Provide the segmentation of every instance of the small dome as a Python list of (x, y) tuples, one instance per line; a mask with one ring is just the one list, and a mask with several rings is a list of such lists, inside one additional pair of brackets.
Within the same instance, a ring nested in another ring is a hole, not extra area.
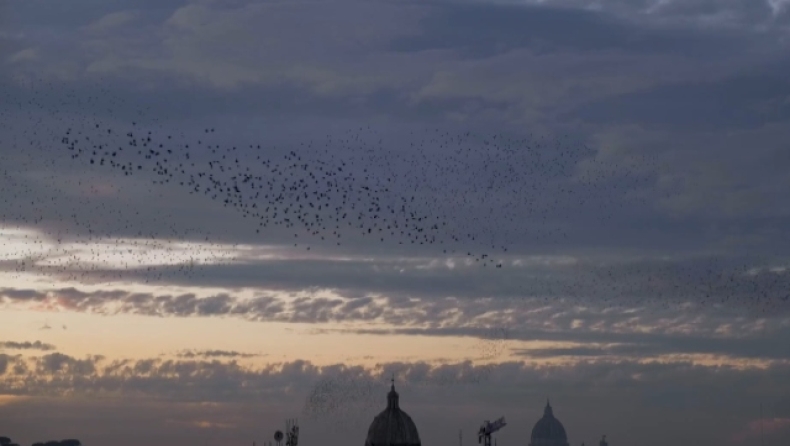
[(564, 427), (560, 421), (554, 417), (552, 409), (548, 401), (544, 409), (544, 415), (535, 425), (532, 431), (530, 446), (568, 446), (567, 436)]
[(388, 405), (386, 409), (376, 416), (370, 426), (365, 444), (365, 446), (421, 446), (421, 444), (416, 426), (410, 417), (403, 411), (399, 408), (399, 396), (394, 387), (394, 379), (388, 397)]

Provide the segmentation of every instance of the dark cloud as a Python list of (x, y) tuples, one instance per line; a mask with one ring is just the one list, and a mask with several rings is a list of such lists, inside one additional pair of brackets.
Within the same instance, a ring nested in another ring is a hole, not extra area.
[[(153, 359), (136, 361), (122, 360), (111, 361), (98, 356), (79, 359), (57, 353), (35, 358), (14, 358), (18, 362), (28, 362), (36, 375), (25, 376), (26, 384), (23, 388), (8, 387), (19, 377), (4, 376), (3, 390), (16, 395), (52, 395), (64, 392), (117, 392), (155, 395), (164, 392), (175, 401), (252, 401), (265, 395), (285, 397), (297, 390), (301, 399), (308, 396), (307, 390), (313, 385), (318, 393), (322, 388), (336, 386), (330, 393), (352, 391), (352, 387), (380, 385), (385, 388), (393, 372), (402, 387), (421, 386), (431, 393), (449, 383), (456, 386), (498, 382), (507, 387), (519, 386), (531, 382), (546, 387), (569, 385), (572, 389), (585, 384), (595, 391), (603, 391), (619, 386), (623, 390), (632, 389), (658, 396), (663, 388), (677, 386), (683, 378), (685, 387), (700, 386), (699, 391), (711, 390), (725, 382), (733, 384), (747, 376), (754, 380), (765, 379), (760, 388), (768, 395), (772, 385), (777, 385), (786, 371), (787, 364), (775, 363), (766, 369), (754, 368), (743, 370), (726, 367), (707, 367), (684, 362), (636, 362), (623, 360), (607, 361), (582, 361), (572, 365), (531, 365), (519, 362), (484, 365), (474, 365), (469, 362), (454, 364), (400, 363), (379, 364), (374, 371), (341, 365), (317, 366), (302, 360), (283, 363), (272, 363), (262, 367), (242, 366), (234, 362)], [(429, 402), (429, 395), (410, 397)], [(717, 383), (704, 383), (713, 378)]]
[(165, 0), (161, 1), (149, 0), (134, 1), (126, 0), (112, 0), (104, 1), (84, 0), (67, 7), (61, 4), (47, 5), (46, 0), (32, 0), (19, 5), (14, 5), (13, 12), (14, 23), (17, 27), (30, 30), (48, 29), (52, 31), (51, 37), (56, 35), (55, 31), (68, 32), (90, 24), (109, 14), (115, 13), (119, 11), (145, 11), (149, 18), (159, 17), (163, 18), (168, 16), (162, 14), (170, 12), (175, 8), (186, 3), (181, 0)]
[(8, 341), (0, 342), (0, 349), (6, 349), (29, 350), (39, 350), (46, 351), (55, 349), (55, 346), (39, 341), (29, 342), (31, 341), (20, 342)]
[[(46, 298), (46, 295), (38, 291), (30, 289), (19, 289), (7, 288), (3, 290), (3, 295), (8, 298), (14, 300), (41, 300)], [(64, 290), (64, 291), (68, 292), (68, 290)]]
[(735, 0), (720, 1), (710, 0), (694, 0), (686, 2), (668, 2), (655, 8), (656, 13), (665, 18), (688, 22), (696, 20), (712, 19), (713, 24), (724, 27), (733, 26), (739, 26), (747, 29), (756, 27), (763, 24), (781, 25), (787, 23), (789, 17), (786, 5), (780, 5), (783, 2)]
[[(785, 344), (790, 337), (790, 332), (785, 330), (767, 340), (761, 337), (746, 339), (718, 338), (703, 338), (691, 336), (656, 336), (632, 334), (625, 335), (613, 334), (598, 336), (594, 334), (585, 337), (587, 342), (611, 342), (616, 340), (624, 343), (603, 347), (580, 347), (520, 350), (517, 352), (526, 357), (535, 358), (552, 358), (569, 356), (578, 357), (653, 357), (658, 355), (701, 354), (724, 357), (783, 360), (790, 358), (790, 350)], [(559, 340), (562, 336), (547, 336)], [(570, 336), (564, 336), (565, 340), (570, 341)], [(652, 338), (652, 340), (645, 342), (645, 338)]]
[(104, 358), (101, 356), (96, 356), (83, 359), (77, 359), (61, 353), (52, 353), (40, 357), (36, 362), (36, 371), (42, 375), (49, 375), (58, 376), (72, 374), (78, 376), (90, 375), (96, 371), (95, 367), (95, 363)]
[(742, 47), (746, 42), (737, 36), (691, 28), (669, 27), (662, 28), (632, 21), (633, 17), (614, 17), (606, 6), (599, 10), (581, 9), (557, 6), (555, 2), (539, 5), (522, 5), (434, 2), (431, 14), (421, 21), (421, 33), (417, 36), (396, 38), (391, 47), (394, 51), (423, 51), (440, 49), (457, 51), (471, 57), (489, 57), (519, 48), (528, 48), (542, 54), (570, 51), (588, 52), (618, 50), (645, 54), (656, 53), (679, 53), (703, 57), (721, 56)]
[[(481, 267), (479, 263), (462, 257), (399, 257), (383, 254), (377, 257), (349, 256), (340, 261), (329, 251), (308, 256), (285, 250), (275, 259), (259, 259), (253, 254), (246, 258), (242, 254), (230, 264), (185, 265), (181, 264), (111, 270), (91, 266), (82, 268), (28, 266), (29, 270), (59, 276), (117, 280), (122, 278), (155, 283), (202, 287), (222, 287), (228, 289), (251, 288), (312, 294), (312, 290), (333, 289), (345, 296), (357, 296), (369, 299), (345, 303), (337, 301), (298, 301), (300, 314), (307, 319), (320, 313), (319, 308), (331, 309), (334, 314), (354, 314), (368, 302), (371, 295), (382, 294), (394, 299), (401, 296), (472, 299), (487, 296), (511, 301), (523, 298), (556, 298), (583, 299), (611, 305), (636, 305), (652, 300), (674, 305), (680, 302), (748, 306), (782, 312), (789, 298), (790, 280), (785, 256), (771, 259), (716, 255), (664, 257), (599, 255), (572, 256), (501, 256), (506, 268)], [(256, 311), (272, 305), (267, 311), (278, 313), (278, 306), (264, 299), (249, 307), (231, 309), (235, 305), (230, 296), (218, 295), (210, 299), (199, 299), (189, 294), (157, 300), (148, 295), (132, 296), (121, 290), (109, 290), (90, 294), (71, 288), (57, 291), (65, 306), (81, 311), (115, 300), (124, 301), (124, 311), (141, 311), (145, 313), (190, 314), (206, 315)], [(8, 289), (3, 292), (5, 299), (19, 302), (45, 299), (45, 294), (32, 290)], [(19, 267), (15, 262), (8, 269)]]
[(245, 353), (236, 351), (218, 350), (207, 350), (197, 351), (187, 350), (176, 354), (177, 357), (182, 358), (247, 358), (260, 356), (259, 354)]
[[(263, 116), (272, 124), (281, 122), (285, 127), (296, 118), (300, 120), (329, 116), (346, 120), (353, 126), (352, 120), (363, 117), (375, 107), (377, 113), (385, 113), (415, 120), (430, 118), (438, 109), (427, 104), (409, 104), (407, 94), (392, 87), (383, 86), (363, 95), (367, 99), (360, 101), (358, 95), (318, 95), (308, 86), (285, 79), (275, 85), (250, 85), (244, 89), (216, 90), (179, 82), (166, 78), (156, 78), (148, 89), (142, 91), (135, 82), (97, 75), (86, 79), (78, 79), (66, 84), (35, 80), (36, 92), (21, 89), (17, 82), (0, 78), (0, 91), (8, 100), (0, 105), (0, 110), (12, 111), (15, 102), (35, 96), (44, 110), (98, 117), (106, 123), (116, 120), (124, 124), (135, 119), (148, 123), (154, 120), (179, 126), (180, 132), (191, 128), (196, 133), (207, 125), (215, 126), (219, 132), (238, 119), (259, 122)], [(97, 90), (108, 90), (108, 96), (89, 100)], [(63, 96), (72, 96), (76, 98), (65, 102)], [(240, 134), (251, 133), (249, 127)], [(236, 116), (231, 121), (227, 116)], [(143, 109), (147, 113), (140, 116)]]
[[(598, 324), (598, 330), (580, 329), (562, 329), (550, 330), (509, 328), (507, 338), (513, 340), (577, 343), (582, 345), (572, 347), (513, 349), (512, 353), (532, 359), (572, 357), (609, 358), (655, 358), (659, 356), (699, 354), (729, 359), (757, 359), (785, 361), (790, 359), (790, 350), (787, 346), (790, 333), (786, 328), (779, 328), (768, 336), (758, 333), (744, 336), (716, 334), (715, 330), (721, 326), (712, 321), (708, 327), (710, 332), (705, 335), (701, 333), (672, 334), (681, 324), (657, 330), (650, 318), (637, 317), (645, 327), (651, 327), (652, 333), (642, 333), (623, 328), (619, 333), (616, 327), (623, 325), (623, 319), (628, 319), (621, 314), (617, 321), (608, 321), (604, 318), (594, 320), (579, 316), (573, 319), (585, 324)], [(433, 336), (465, 336), (485, 338), (486, 329), (467, 327), (424, 329), (417, 328), (340, 330), (359, 334)], [(695, 330), (702, 330), (701, 323)]]
[[(596, 10), (631, 21), (642, 23), (654, 23), (670, 25), (694, 26), (705, 25), (709, 29), (727, 31), (727, 30), (752, 31), (774, 26), (778, 28), (789, 19), (787, 8), (781, 1), (717, 0), (692, 0), (683, 2), (675, 1), (657, 2), (649, 0), (613, 0), (597, 6)], [(589, 5), (582, 0), (559, 0), (551, 2), (551, 6), (572, 9), (581, 9)]]
[(757, 128), (770, 123), (787, 121), (790, 117), (790, 82), (779, 76), (752, 74), (710, 82), (687, 82), (664, 85), (600, 100), (583, 106), (573, 114), (588, 122), (598, 124), (617, 122), (641, 125), (665, 129), (714, 131), (724, 128), (730, 129)]
[[(382, 322), (398, 328), (385, 329), (365, 328), (345, 330), (356, 334), (473, 337), (485, 341), (480, 347), (485, 357), (501, 355), (507, 347), (505, 340), (577, 343), (577, 347), (538, 348), (513, 352), (531, 358), (574, 356), (630, 358), (653, 358), (669, 355), (709, 355), (734, 359), (789, 360), (787, 314), (775, 311), (743, 318), (745, 308), (731, 305), (678, 303), (671, 305), (651, 304), (647, 302), (614, 306), (585, 299), (536, 298), (528, 299), (465, 299), (450, 297), (349, 297), (323, 298), (312, 294), (264, 295), (249, 299), (237, 297), (232, 293), (201, 298), (193, 294), (176, 295), (137, 293), (124, 293), (118, 290), (87, 293), (54, 290), (40, 295), (51, 303), (66, 309), (101, 314), (137, 314), (154, 316), (205, 317), (233, 316), (249, 320), (317, 324), (331, 322)], [(251, 357), (247, 354), (231, 351), (191, 351), (181, 354), (189, 358)], [(87, 366), (83, 364), (64, 364), (62, 356), (50, 357), (49, 369)]]
[(0, 354), (0, 374), (4, 374), (7, 370), (9, 362), (9, 359), (15, 358), (5, 354)]

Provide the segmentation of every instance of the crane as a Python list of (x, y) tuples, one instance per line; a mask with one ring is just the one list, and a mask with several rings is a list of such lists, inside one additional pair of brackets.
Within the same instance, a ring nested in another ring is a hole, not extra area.
[(505, 418), (501, 417), (492, 423), (487, 420), (484, 423), (481, 427), (478, 433), (478, 443), (485, 441), (483, 446), (491, 446), (491, 434), (499, 430), (506, 425)]

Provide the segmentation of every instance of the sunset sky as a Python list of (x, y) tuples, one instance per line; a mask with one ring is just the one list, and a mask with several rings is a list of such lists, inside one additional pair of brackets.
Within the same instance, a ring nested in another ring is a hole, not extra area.
[[(519, 2), (470, 0), (403, 1), (387, 0), (250, 1), (238, 0), (0, 0), (0, 434), (26, 446), (36, 441), (77, 438), (86, 446), (263, 445), (290, 417), (299, 419), (302, 446), (363, 445), (370, 421), (384, 408), (393, 373), (402, 408), (414, 419), (424, 446), (475, 443), (481, 422), (504, 416), (509, 424), (495, 437), (502, 446), (526, 446), (548, 397), (573, 446), (595, 445), (604, 433), (612, 446), (723, 445), (790, 445), (790, 12), (790, 0), (526, 0)], [(179, 183), (215, 167), (214, 157), (229, 156), (223, 163), (269, 176), (260, 159), (285, 160), (293, 152), (312, 167), (338, 165), (368, 192), (384, 182), (381, 205), (398, 204), (437, 220), (442, 242), (419, 245), (403, 237), (373, 238), (348, 224), (333, 239), (274, 225), (262, 229), (232, 207)], [(127, 134), (148, 135), (189, 162), (180, 180), (162, 184), (154, 161), (129, 149), (117, 157), (140, 167), (133, 175), (89, 160), (93, 144), (128, 148)], [(69, 150), (63, 138), (87, 148), (85, 157)]]

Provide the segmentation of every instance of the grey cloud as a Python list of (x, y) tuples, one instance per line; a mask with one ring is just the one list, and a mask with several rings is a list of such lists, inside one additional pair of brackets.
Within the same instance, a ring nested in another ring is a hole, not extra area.
[[(64, 113), (68, 112), (99, 115), (105, 121), (111, 118), (122, 120), (147, 119), (137, 114), (137, 110), (155, 110), (156, 117), (161, 121), (178, 120), (178, 124), (197, 128), (204, 123), (217, 127), (220, 132), (227, 114), (238, 114), (238, 119), (247, 120), (249, 115), (257, 115), (256, 120), (259, 124), (261, 115), (273, 120), (286, 122), (295, 118), (324, 117), (330, 115), (340, 118), (355, 118), (363, 116), (372, 107), (383, 113), (394, 113), (403, 117), (428, 118), (437, 110), (424, 106), (410, 106), (403, 92), (390, 86), (384, 86), (363, 96), (368, 98), (362, 103), (357, 95), (317, 95), (310, 87), (297, 83), (279, 82), (274, 85), (249, 85), (243, 90), (234, 89), (229, 91), (202, 88), (164, 78), (156, 78), (151, 81), (153, 89), (142, 90), (132, 81), (95, 75), (86, 79), (78, 79), (68, 83), (51, 85), (42, 81), (38, 87), (41, 91), (37, 96), (44, 107)], [(0, 90), (5, 90), (9, 101), (0, 106), (10, 111), (15, 100), (29, 96), (29, 92), (19, 91), (19, 87), (7, 80), (0, 84)], [(113, 94), (90, 101), (62, 101), (63, 95), (71, 94), (81, 98), (94, 97), (96, 90), (108, 90)], [(108, 106), (113, 111), (107, 114)], [(129, 68), (134, 72), (140, 69)]]
[[(781, 312), (789, 296), (790, 285), (786, 259), (780, 257), (773, 261), (719, 256), (660, 258), (628, 257), (624, 258), (596, 256), (586, 258), (570, 257), (572, 264), (547, 264), (552, 258), (512, 256), (506, 262), (520, 262), (501, 269), (483, 268), (476, 264), (467, 267), (459, 258), (353, 258), (340, 262), (318, 256), (312, 259), (250, 260), (244, 263), (195, 266), (186, 275), (180, 265), (137, 270), (103, 271), (94, 268), (60, 273), (96, 277), (114, 277), (187, 286), (222, 286), (231, 289), (251, 287), (312, 295), (311, 290), (324, 289), (338, 290), (342, 295), (365, 297), (382, 294), (392, 299), (391, 306), (409, 306), (402, 297), (445, 298), (452, 296), (462, 299), (489, 297), (501, 299), (544, 298), (590, 299), (595, 302), (616, 305), (639, 305), (651, 298), (674, 304), (685, 301), (708, 305), (719, 304), (757, 307)], [(218, 295), (206, 301), (190, 294), (154, 298), (148, 295), (132, 295), (122, 290), (110, 290), (88, 294), (72, 289), (62, 289), (52, 295), (63, 300), (63, 304), (80, 312), (110, 301), (123, 301), (123, 311), (140, 311), (144, 313), (205, 314), (281, 313), (281, 303), (264, 296), (253, 302), (235, 302), (227, 295)], [(325, 309), (337, 314), (352, 314), (363, 305), (362, 300), (340, 307), (341, 302), (301, 300), (294, 303), (302, 318), (318, 314)], [(47, 294), (29, 290), (6, 289), (3, 295), (5, 299), (14, 301), (43, 300)], [(376, 318), (375, 306), (368, 305), (366, 309), (375, 310), (365, 317)], [(448, 260), (456, 262), (452, 269), (445, 264)]]
[[(277, 297), (264, 295), (251, 299), (239, 299), (231, 293), (202, 298), (190, 293), (176, 296), (127, 293), (123, 295), (119, 291), (88, 293), (78, 299), (62, 297), (56, 289), (47, 294), (65, 309), (106, 314), (128, 313), (155, 316), (203, 317), (232, 316), (250, 320), (301, 323), (350, 322), (377, 322), (399, 327), (391, 329), (364, 328), (349, 331), (358, 334), (476, 337), (484, 341), (480, 351), (484, 356), (499, 355), (506, 347), (505, 340), (580, 342), (583, 350), (550, 349), (514, 351), (529, 357), (566, 356), (590, 356), (632, 358), (648, 358), (676, 354), (705, 354), (737, 359), (789, 360), (787, 312), (751, 310), (749, 319), (742, 317), (748, 307), (714, 304), (648, 303), (612, 306), (604, 302), (594, 302), (587, 298), (575, 300), (566, 298), (470, 299), (426, 297), (340, 298), (315, 297), (311, 291)], [(50, 369), (62, 366), (62, 356), (51, 356)], [(192, 352), (190, 357), (211, 357), (207, 352)], [(99, 297), (111, 294), (112, 299)]]
[(46, 351), (55, 349), (55, 346), (47, 343), (43, 343), (40, 341), (29, 342), (31, 341), (22, 342), (6, 341), (2, 341), (0, 344), (0, 349), (8, 349), (31, 350), (39, 350)]
[[(497, 341), (515, 340), (528, 341), (546, 341), (578, 343), (583, 345), (575, 347), (512, 349), (513, 353), (528, 359), (537, 359), (571, 357), (648, 359), (660, 356), (697, 354), (717, 356), (734, 359), (760, 359), (785, 361), (790, 360), (790, 350), (787, 346), (790, 339), (790, 331), (786, 327), (772, 330), (770, 339), (754, 334), (739, 336), (696, 333), (674, 334), (671, 329), (657, 331), (653, 333), (616, 329), (622, 320), (605, 322), (606, 318), (595, 320), (579, 317), (580, 321), (600, 323), (600, 328), (594, 330), (584, 329), (564, 329), (514, 328), (510, 326), (505, 337), (492, 339), (485, 329), (469, 327), (380, 329), (337, 330), (356, 334), (433, 336), (466, 336)], [(645, 327), (653, 325), (660, 318), (645, 317), (640, 321)], [(485, 343), (480, 349), (492, 349), (498, 346)], [(715, 330), (717, 324), (712, 324), (711, 331)], [(704, 322), (697, 324), (703, 326)]]
[(14, 6), (13, 10), (15, 26), (29, 30), (54, 29), (71, 31), (95, 22), (109, 14), (126, 10), (138, 10), (145, 11), (150, 18), (161, 16), (163, 12), (168, 12), (181, 5), (186, 4), (187, 0), (118, 0), (96, 1), (91, 0), (76, 2), (70, 5), (66, 5), (58, 3), (51, 4), (45, 0), (31, 0)]
[[(231, 289), (248, 287), (301, 292), (311, 289), (333, 289), (349, 295), (367, 297), (379, 293), (395, 298), (399, 296), (476, 298), (491, 297), (517, 299), (523, 297), (567, 298), (590, 299), (611, 304), (635, 304), (648, 299), (658, 299), (668, 302), (690, 300), (697, 303), (755, 305), (780, 311), (789, 298), (790, 278), (785, 257), (778, 257), (774, 260), (709, 255), (668, 258), (587, 256), (572, 257), (574, 264), (531, 264), (531, 257), (509, 256), (502, 259), (506, 266), (502, 269), (484, 268), (477, 263), (467, 266), (462, 258), (354, 258), (340, 262), (318, 257), (313, 259), (249, 260), (231, 264), (197, 265), (190, 267), (188, 275), (181, 266), (158, 266), (154, 269), (128, 269), (123, 271), (77, 270), (68, 273), (99, 277), (123, 277), (141, 281), (148, 280), (185, 286), (221, 286)], [(230, 313), (228, 297), (218, 296), (209, 301), (196, 300), (194, 296), (184, 295), (157, 304), (167, 313)], [(108, 292), (90, 296), (74, 296), (68, 290), (60, 294), (70, 299), (75, 306), (89, 306), (117, 297)], [(331, 309), (340, 302), (305, 302), (297, 302), (303, 314), (313, 314), (319, 307)], [(136, 306), (143, 296), (126, 298), (127, 305)], [(355, 307), (346, 306), (338, 309), (350, 313)], [(456, 264), (451, 268), (446, 265), (447, 260)], [(262, 301), (253, 305), (270, 305)]]
[[(776, 333), (776, 338), (766, 340), (758, 338), (744, 339), (706, 338), (687, 336), (660, 336), (620, 335), (598, 335), (594, 333), (585, 337), (587, 342), (599, 341), (604, 342), (618, 341), (624, 343), (601, 347), (581, 347), (538, 349), (520, 349), (513, 352), (528, 358), (589, 357), (606, 357), (651, 358), (659, 355), (688, 354), (703, 354), (728, 357), (760, 359), (783, 360), (790, 360), (790, 349), (786, 346), (790, 337), (790, 331), (785, 330), (781, 333)], [(566, 341), (572, 341), (570, 336), (549, 336), (549, 338), (559, 339), (564, 337)], [(650, 338), (651, 342), (644, 342), (646, 338)]]
[(5, 374), (8, 368), (9, 360), (15, 358), (5, 354), (0, 354), (0, 375)]
[(132, 22), (138, 17), (138, 13), (136, 11), (127, 10), (123, 11), (116, 11), (108, 14), (84, 28), (90, 32), (101, 33), (122, 27)]
[(597, 11), (587, 9), (556, 6), (554, 1), (540, 6), (470, 3), (464, 4), (434, 3), (432, 13), (420, 22), (422, 30), (419, 36), (400, 37), (395, 39), (390, 48), (397, 51), (423, 51), (435, 49), (455, 50), (472, 57), (489, 57), (518, 48), (530, 48), (541, 54), (571, 50), (580, 51), (595, 51), (618, 50), (642, 53), (679, 53), (707, 57), (724, 54), (724, 48), (739, 48), (746, 43), (735, 36), (696, 29), (672, 27), (661, 28), (631, 21), (613, 16), (606, 6)]
[[(705, 25), (709, 28), (728, 30), (752, 30), (773, 26), (780, 27), (789, 19), (786, 5), (769, 0), (691, 0), (687, 1), (673, 0), (658, 2), (650, 0), (611, 0), (598, 5), (596, 9), (634, 22), (695, 26)], [(552, 6), (581, 9), (590, 5), (582, 0), (556, 0), (551, 2)]]
[(22, 289), (5, 288), (3, 291), (3, 295), (9, 299), (18, 300), (41, 300), (46, 298), (46, 294), (35, 290), (27, 289)]
[[(705, 237), (709, 246), (732, 252), (750, 245), (764, 254), (786, 252), (788, 246), (780, 235), (787, 222), (788, 209), (784, 192), (790, 183), (787, 173), (788, 160), (781, 141), (786, 139), (787, 126), (785, 120), (774, 121), (766, 118), (758, 128), (749, 128), (751, 118), (727, 126), (727, 132), (701, 128), (684, 131), (678, 128), (675, 133), (670, 134), (660, 121), (672, 118), (662, 118), (650, 125), (650, 120), (659, 116), (646, 113), (646, 122), (629, 126), (613, 124), (596, 130), (595, 145), (601, 149), (600, 156), (626, 157), (642, 153), (649, 153), (657, 158), (656, 187), (650, 194), (655, 197), (654, 210), (663, 215), (673, 215), (676, 222), (684, 221), (688, 228), (707, 226), (707, 230), (699, 231), (697, 237)], [(734, 101), (740, 103), (709, 116), (702, 113), (693, 118), (689, 117), (690, 126), (708, 126), (705, 121), (733, 113), (748, 117), (761, 113), (760, 94), (752, 94), (745, 86), (740, 93), (733, 92)], [(711, 99), (704, 107), (713, 108), (712, 103), (729, 101), (723, 96)], [(668, 106), (677, 112), (667, 113), (677, 115), (686, 113), (667, 100)], [(746, 102), (752, 104), (753, 111), (744, 110)], [(688, 90), (686, 96), (694, 96)], [(662, 220), (660, 227), (666, 227)]]
[(664, 85), (600, 100), (583, 106), (572, 114), (592, 123), (636, 123), (650, 127), (659, 126), (666, 129), (714, 131), (723, 128), (733, 129), (761, 127), (772, 122), (783, 122), (790, 119), (790, 83), (779, 76), (744, 75), (712, 82), (687, 82)]
[[(436, 72), (435, 58), (412, 55), (404, 61), (401, 55), (387, 54), (387, 46), (446, 45), (464, 47), (470, 44), (480, 47), (479, 51), (489, 51), (499, 43), (511, 46), (526, 34), (538, 40), (574, 45), (636, 45), (639, 54), (652, 47), (663, 48), (664, 52), (691, 51), (698, 43), (705, 48), (695, 52), (709, 56), (723, 48), (731, 48), (744, 41), (743, 36), (707, 38), (705, 34), (674, 29), (647, 31), (644, 25), (635, 25), (608, 17), (606, 13), (570, 8), (496, 6), (492, 5), (433, 5), (435, 13), (419, 26), (416, 21), (425, 6), (405, 5), (395, 9), (383, 3), (366, 4), (331, 2), (319, 7), (358, 28), (374, 22), (380, 30), (366, 39), (351, 39), (340, 33), (337, 41), (322, 39), (322, 48), (331, 43), (332, 47), (316, 55), (310, 42), (317, 35), (337, 34), (320, 32), (327, 24), (318, 21), (312, 32), (285, 39), (283, 46), (266, 46), (265, 55), (253, 61), (233, 59), (222, 65), (239, 65), (238, 70), (224, 73), (202, 66), (204, 58), (228, 58), (230, 53), (217, 47), (244, 45), (246, 35), (230, 31), (231, 25), (257, 34), (281, 31), (289, 34), (292, 27), (283, 28), (300, 7), (282, 4), (231, 8), (218, 3), (186, 5), (183, 20), (210, 21), (211, 40), (182, 30), (166, 42), (172, 52), (184, 46), (188, 47), (181, 67), (170, 60), (158, 60), (152, 47), (164, 45), (159, 41), (137, 48), (130, 38), (118, 42), (111, 50), (125, 49), (129, 56), (103, 62), (116, 85), (118, 75), (149, 79), (150, 84), (162, 83), (166, 73), (196, 75), (202, 79), (229, 78), (221, 82), (235, 82), (230, 78), (249, 79), (249, 83), (270, 85), (267, 89), (252, 90), (239, 94), (233, 91), (222, 92), (236, 97), (232, 100), (214, 100), (211, 108), (218, 111), (232, 103), (236, 107), (268, 108), (279, 113), (293, 111), (327, 115), (352, 112), (358, 116), (369, 115), (370, 108), (403, 118), (425, 110), (426, 117), (474, 103), (460, 92), (445, 99), (446, 103), (432, 104), (426, 101), (408, 101)], [(198, 113), (208, 107), (186, 106), (198, 96), (187, 94), (173, 82), (167, 82), (155, 93), (158, 113), (168, 115), (168, 111)], [(311, 60), (321, 59), (320, 70), (307, 67), (266, 76), (258, 75), (271, 71), (273, 65), (294, 66), (293, 54), (311, 54)], [(526, 98), (521, 95), (505, 94), (498, 98), (479, 96), (478, 101), (487, 109), (508, 108), (498, 103), (512, 104)], [(348, 55), (360, 53), (375, 56), (379, 66), (388, 68), (371, 72), (371, 65), (354, 67)], [(275, 17), (277, 23), (251, 30), (248, 22), (250, 13), (265, 20)], [(577, 32), (566, 33), (558, 26), (545, 26), (551, 19), (570, 22)], [(561, 61), (542, 60), (538, 62), (562, 69), (580, 69), (563, 65)], [(260, 60), (271, 61), (273, 57), (284, 59), (281, 64), (260, 65)], [(319, 13), (314, 7), (302, 14), (300, 21)], [(455, 63), (454, 56), (446, 55), (446, 65)], [(420, 26), (422, 37), (413, 37), (414, 29)], [(195, 51), (206, 54), (199, 60), (193, 60)], [(323, 54), (332, 52), (333, 60), (322, 60)], [(470, 26), (473, 32), (457, 32)], [(355, 48), (368, 41), (364, 49)], [(511, 68), (524, 69), (523, 64)], [(241, 52), (231, 52), (238, 58)], [(165, 100), (172, 95), (177, 100)], [(358, 15), (366, 13), (364, 20)]]
[[(526, 357), (535, 358), (554, 358), (566, 356), (580, 357), (581, 356), (592, 356), (590, 357), (602, 356), (614, 350), (614, 348), (586, 347), (571, 347), (567, 348), (545, 349), (523, 349), (515, 351), (515, 353), (520, 354)], [(645, 351), (640, 349), (640, 352)]]
[(72, 374), (76, 376), (87, 376), (93, 374), (96, 370), (96, 362), (100, 361), (104, 357), (100, 356), (91, 357), (84, 359), (79, 359), (60, 353), (50, 353), (39, 358), (36, 362), (37, 372), (47, 375), (50, 374), (55, 375)]
[(708, 18), (714, 25), (733, 26), (754, 26), (766, 23), (786, 24), (788, 17), (786, 6), (773, 9), (771, 1), (757, 1), (735, 0), (718, 1), (714, 0), (693, 0), (691, 1), (670, 1), (655, 8), (656, 13), (661, 16), (678, 20), (688, 21)]
[[(622, 390), (637, 391), (647, 399), (656, 398), (665, 388), (676, 387), (681, 382), (690, 389), (697, 388), (695, 392), (706, 393), (720, 385), (728, 384), (740, 388), (744, 385), (735, 383), (751, 380), (761, 383), (762, 392), (767, 396), (773, 390), (783, 388), (782, 377), (787, 371), (787, 365), (776, 364), (763, 371), (756, 368), (744, 370), (697, 366), (682, 362), (671, 363), (618, 361), (579, 362), (573, 365), (553, 366), (536, 366), (515, 362), (475, 366), (468, 362), (454, 364), (398, 363), (380, 364), (375, 371), (338, 365), (318, 366), (302, 360), (279, 364), (272, 363), (261, 368), (243, 367), (234, 362), (198, 361), (140, 360), (118, 368), (110, 361), (94, 358), (80, 360), (66, 356), (49, 356), (30, 360), (39, 365), (35, 369), (42, 375), (26, 377), (26, 387), (11, 391), (17, 395), (43, 395), (70, 392), (88, 393), (117, 392), (156, 395), (163, 392), (169, 399), (187, 401), (250, 401), (265, 395), (272, 397), (279, 395), (285, 396), (291, 387), (306, 389), (298, 393), (309, 404), (317, 404), (316, 411), (329, 402), (309, 399), (307, 389), (313, 387), (312, 395), (321, 400), (321, 395), (338, 397), (343, 390), (354, 391), (356, 386), (371, 387), (377, 382), (383, 385), (394, 372), (401, 387), (418, 386), (425, 389), (416, 401), (430, 401), (430, 394), (449, 384), (456, 386), (478, 385), (495, 382), (507, 388), (514, 388), (530, 383), (547, 387), (566, 386), (570, 389), (586, 386), (600, 390), (618, 388)], [(65, 368), (65, 364), (85, 363), (85, 367)], [(7, 376), (2, 382), (5, 391), (10, 390), (8, 380)], [(732, 397), (720, 395), (724, 400)]]
[(186, 350), (188, 351), (178, 352), (176, 356), (183, 358), (247, 358), (261, 356), (257, 354), (238, 352), (239, 351), (216, 350), (206, 350), (198, 351)]
[[(249, 84), (279, 84), (283, 79), (310, 86), (315, 92), (368, 90), (383, 81), (398, 82), (397, 78), (384, 71), (360, 75), (352, 68), (360, 65), (353, 56), (363, 53), (390, 34), (404, 32), (404, 19), (413, 16), (408, 5), (395, 6), (382, 2), (322, 2), (309, 5), (275, 2), (186, 2), (179, 4), (165, 4), (140, 22), (137, 33), (131, 36), (121, 35), (96, 36), (75, 34), (70, 36), (83, 51), (71, 52), (74, 64), (57, 63), (64, 70), (79, 65), (92, 74), (110, 74), (114, 77), (154, 79), (164, 77), (204, 82), (223, 88)], [(338, 27), (353, 27), (358, 39), (336, 31)], [(330, 59), (336, 62), (331, 70), (325, 62)], [(249, 40), (269, 43), (250, 46)], [(205, 62), (208, 60), (224, 60), (221, 64)], [(305, 26), (312, 32), (298, 32)], [(229, 52), (229, 48), (244, 49)], [(165, 18), (160, 13), (167, 9)]]

